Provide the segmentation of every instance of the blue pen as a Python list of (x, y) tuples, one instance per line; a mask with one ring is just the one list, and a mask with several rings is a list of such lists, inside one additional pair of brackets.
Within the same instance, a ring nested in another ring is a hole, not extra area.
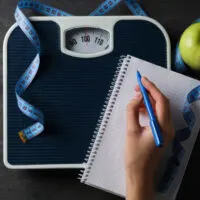
[(141, 75), (139, 71), (137, 71), (137, 78), (141, 92), (142, 93), (145, 105), (150, 119), (150, 127), (151, 127), (154, 138), (156, 145), (156, 146), (161, 147), (165, 144), (164, 143), (161, 132), (160, 128), (154, 113), (153, 110), (151, 103), (146, 90), (141, 81), (142, 76)]

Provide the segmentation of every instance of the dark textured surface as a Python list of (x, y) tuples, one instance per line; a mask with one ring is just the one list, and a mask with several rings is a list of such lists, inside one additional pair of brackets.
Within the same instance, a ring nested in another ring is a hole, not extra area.
[[(26, 171), (9, 170), (4, 167), (2, 161), (0, 164), (0, 199), (9, 200), (15, 199), (20, 200), (43, 200), (50, 199), (48, 200), (61, 199), (89, 199), (109, 199), (116, 200), (120, 198), (114, 196), (86, 186), (78, 183), (75, 178), (78, 171), (70, 170), (49, 170), (45, 171), (41, 170), (35, 171), (34, 170)], [(172, 46), (172, 50), (184, 29), (196, 19), (199, 15), (199, 8), (200, 4), (199, 0), (184, 0), (186, 1), (178, 0), (143, 0), (142, 3), (145, 9), (150, 16), (158, 20), (166, 28), (171, 38)], [(200, 150), (200, 142), (198, 138), (184, 179), (177, 200), (199, 199), (199, 186), (198, 182), (200, 178), (200, 174), (199, 170), (200, 166), (199, 156)], [(61, 0), (57, 1), (51, 0), (45, 0), (45, 2), (51, 5), (70, 12), (76, 15), (85, 15), (92, 11), (102, 0), (83, 0), (85, 1), (75, 0), (71, 1), (67, 0)], [(1, 45), (6, 31), (14, 21), (13, 14), (17, 0), (0, 0), (0, 31)], [(111, 15), (125, 15), (130, 14), (126, 7), (122, 4), (109, 14)], [(2, 136), (0, 142), (2, 148)], [(2, 119), (0, 125), (2, 128)], [(2, 150), (1, 152), (1, 159), (2, 157)]]

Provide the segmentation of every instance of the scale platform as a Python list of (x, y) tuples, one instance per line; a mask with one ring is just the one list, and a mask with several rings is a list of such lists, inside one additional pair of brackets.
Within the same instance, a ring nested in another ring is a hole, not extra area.
[(33, 121), (22, 113), (18, 107), (15, 92), (15, 85), (20, 77), (30, 64), (36, 54), (36, 50), (18, 26), (15, 24), (10, 28), (5, 37), (3, 50), (4, 54), (4, 65), (3, 72), (4, 94), (3, 104), (4, 114), (4, 164), (9, 168), (25, 169), (32, 168), (84, 168), (85, 164), (84, 160), (107, 95), (115, 73), (117, 68), (120, 56), (129, 54), (169, 69), (171, 65), (170, 60), (170, 42), (166, 31), (158, 22), (150, 18), (145, 17), (125, 16), (107, 16), (105, 17), (32, 17), (31, 21), (37, 32), (40, 38), (41, 46), (41, 61), (39, 70), (35, 79), (23, 95), (23, 98), (41, 110), (44, 114), (44, 129), (43, 133), (24, 144), (19, 138), (18, 133), (20, 130), (31, 125)]

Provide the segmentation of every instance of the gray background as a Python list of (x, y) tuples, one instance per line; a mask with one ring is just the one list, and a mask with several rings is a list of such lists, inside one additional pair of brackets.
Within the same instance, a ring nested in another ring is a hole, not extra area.
[[(121, 198), (112, 195), (79, 183), (76, 179), (78, 171), (74, 170), (9, 170), (5, 168), (2, 161), (0, 163), (0, 199), (5, 200), (13, 200), (11, 199), (20, 200), (38, 200), (71, 199), (75, 200), (82, 199), (90, 200), (95, 199), (120, 200)], [(166, 29), (169, 33), (172, 45), (172, 50), (173, 50), (179, 37), (186, 27), (190, 25), (193, 21), (199, 17), (200, 0), (143, 0), (141, 4), (143, 7), (151, 17), (157, 19)], [(181, 200), (196, 199), (200, 199), (198, 179), (200, 181), (200, 158), (198, 154), (200, 151), (200, 139), (198, 138), (194, 149), (183, 181), (177, 199)], [(103, 0), (60, 0), (56, 1), (52, 0), (40, 0), (43, 2), (69, 12), (75, 15), (86, 15), (95, 9)], [(13, 14), (16, 6), (17, 0), (0, 0), (0, 42), (2, 46), (4, 36), (9, 27), (14, 23)], [(109, 15), (129, 15), (131, 14), (123, 3), (122, 3), (112, 11)], [(0, 55), (0, 77), (2, 80), (2, 52)], [(0, 155), (3, 161), (2, 151), (3, 147), (2, 142), (2, 135), (0, 141), (0, 146), (1, 148)], [(0, 120), (1, 133), (2, 131), (2, 120)], [(1, 96), (1, 114), (2, 112), (2, 95)], [(2, 82), (1, 83), (0, 94), (2, 94)], [(29, 14), (36, 14), (28, 11)]]

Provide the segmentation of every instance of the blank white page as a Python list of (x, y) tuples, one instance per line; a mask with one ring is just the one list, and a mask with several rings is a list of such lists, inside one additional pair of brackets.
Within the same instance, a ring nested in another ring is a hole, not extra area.
[[(91, 156), (89, 159), (88, 166), (85, 170), (82, 177), (82, 183), (84, 179), (86, 184), (96, 187), (123, 197), (125, 196), (125, 182), (124, 159), (124, 145), (126, 130), (126, 107), (129, 102), (134, 96), (134, 88), (137, 84), (136, 73), (138, 69), (142, 75), (147, 77), (156, 84), (159, 89), (169, 98), (173, 120), (176, 129), (180, 129), (186, 127), (186, 124), (183, 118), (182, 110), (187, 94), (194, 88), (200, 84), (199, 81), (163, 68), (137, 58), (128, 55), (124, 60), (116, 84), (117, 86), (121, 75), (125, 67), (127, 67), (127, 72), (124, 77), (120, 91), (115, 103), (101, 142), (99, 148), (92, 164), (91, 169), (89, 168), (91, 163)], [(192, 131), (191, 137), (182, 143), (182, 144), (186, 152), (181, 162), (182, 163), (180, 167), (179, 172), (169, 188), (165, 194), (156, 193), (156, 199), (163, 200), (168, 200), (175, 199), (175, 197), (181, 182), (193, 147), (200, 127), (200, 123), (196, 123)], [(195, 112), (195, 116), (200, 116), (200, 101), (193, 103), (193, 111)], [(140, 120), (142, 124), (148, 124), (148, 120), (141, 118)], [(110, 100), (107, 107), (111, 104), (111, 100)], [(111, 98), (114, 94), (114, 88)], [(98, 142), (96, 140), (94, 147)], [(126, 66), (128, 62), (128, 67)]]

